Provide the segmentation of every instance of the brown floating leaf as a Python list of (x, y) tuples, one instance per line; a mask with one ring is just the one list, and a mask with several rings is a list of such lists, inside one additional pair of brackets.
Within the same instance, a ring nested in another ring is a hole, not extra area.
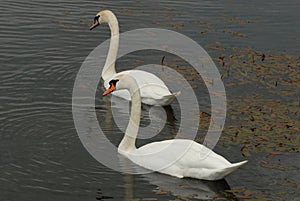
[(183, 28), (184, 27), (184, 23), (178, 23), (176, 24), (171, 24), (171, 27), (178, 28)]
[(249, 190), (243, 189), (230, 189), (232, 190), (227, 190), (224, 192), (234, 193), (236, 198), (243, 199), (250, 199), (252, 194), (253, 194), (253, 192)]
[(191, 21), (191, 23), (198, 25), (206, 26), (210, 26), (212, 25), (206, 22), (200, 21)]
[(155, 194), (160, 195), (166, 195), (170, 193), (170, 190), (161, 190), (156, 192), (155, 193)]
[(209, 29), (205, 30), (198, 32), (201, 34), (205, 34), (211, 32), (215, 32), (215, 29)]
[(268, 154), (267, 158), (270, 158), (275, 156), (280, 155), (283, 153), (281, 152), (272, 152)]
[(228, 33), (234, 36), (235, 36), (239, 37), (244, 38), (248, 36), (246, 34), (242, 34), (242, 33), (230, 30), (222, 30), (223, 33)]
[(171, 18), (175, 16), (175, 14), (171, 13), (163, 13), (165, 14), (160, 14), (164, 17)]

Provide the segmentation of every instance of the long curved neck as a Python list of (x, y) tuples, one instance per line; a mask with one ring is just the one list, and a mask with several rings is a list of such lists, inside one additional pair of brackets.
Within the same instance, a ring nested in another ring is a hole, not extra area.
[(117, 55), (119, 43), (119, 27), (117, 19), (115, 15), (111, 13), (111, 14), (107, 16), (108, 20), (108, 24), (110, 28), (111, 32), (111, 37), (109, 49), (104, 67), (102, 71), (102, 76), (103, 80), (106, 80), (110, 78), (115, 74), (116, 74), (115, 65), (115, 63)]
[(141, 107), (141, 101), (140, 92), (136, 84), (134, 90), (132, 87), (129, 91), (131, 95), (131, 99), (132, 101), (129, 124), (128, 125), (124, 136), (120, 144), (119, 143), (118, 151), (121, 153), (125, 154), (136, 149), (135, 143), (140, 123)]

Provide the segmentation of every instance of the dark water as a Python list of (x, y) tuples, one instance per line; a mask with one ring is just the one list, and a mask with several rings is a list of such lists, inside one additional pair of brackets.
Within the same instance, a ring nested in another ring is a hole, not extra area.
[[(291, 177), (299, 181), (299, 154), (286, 154), (274, 159), (296, 167), (290, 171), (274, 171), (262, 168), (258, 163), (264, 154), (255, 154), (248, 158), (249, 163), (222, 182), (208, 182), (186, 179), (182, 180), (154, 173), (147, 175), (127, 175), (113, 171), (94, 160), (81, 144), (75, 129), (72, 117), (72, 91), (77, 72), (85, 58), (95, 47), (109, 37), (109, 29), (105, 25), (90, 33), (88, 27), (97, 11), (104, 9), (111, 9), (118, 15), (121, 32), (139, 28), (155, 27), (175, 30), (192, 38), (204, 47), (219, 42), (226, 45), (240, 47), (253, 47), (261, 51), (288, 52), (299, 56), (299, 38), (300, 30), (299, 1), (248, 1), (199, 1), (178, 2), (168, 1), (122, 1), (118, 2), (90, 1), (78, 2), (70, 1), (46, 1), (42, 0), (28, 1), (4, 0), (1, 4), (0, 39), (1, 43), (0, 100), (1, 128), (0, 143), (0, 200), (94, 200), (104, 198), (116, 200), (129, 200), (135, 198), (156, 198), (160, 200), (169, 200), (179, 196), (197, 194), (200, 199), (225, 198), (229, 200), (239, 200), (232, 193), (219, 193), (231, 189), (248, 189), (267, 197), (289, 200), (299, 197), (299, 182), (296, 188), (288, 185), (279, 185), (278, 181)], [(241, 146), (237, 145), (227, 147), (219, 144), (215, 149), (231, 161), (237, 161), (245, 159), (240, 152)], [(176, 131), (178, 115), (178, 104), (174, 103), (168, 118), (167, 131)], [(108, 110), (102, 97), (100, 88), (96, 105), (101, 108), (96, 110), (100, 125)], [(135, 56), (134, 61), (145, 61), (145, 63), (159, 63), (161, 58), (159, 53), (146, 55), (142, 53)], [(247, 35), (247, 37), (232, 37), (232, 34), (221, 30), (229, 30)], [(198, 33), (209, 28), (214, 27), (215, 31), (205, 34)], [(124, 59), (122, 66), (131, 66), (133, 61)], [(247, 22), (236, 23), (231, 17), (237, 17)], [(120, 132), (114, 135), (116, 144), (121, 137)], [(147, 108), (143, 108), (145, 115), (142, 121), (147, 122)], [(235, 97), (236, 92), (226, 90), (230, 97)], [(201, 104), (203, 108), (209, 108), (209, 102)], [(208, 100), (207, 92), (204, 91), (203, 100)], [(282, 196), (281, 191), (288, 192)]]

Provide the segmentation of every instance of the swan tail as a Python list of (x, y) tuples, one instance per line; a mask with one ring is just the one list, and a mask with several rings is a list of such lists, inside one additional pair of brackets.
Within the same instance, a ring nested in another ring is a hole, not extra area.
[(180, 95), (181, 93), (181, 91), (176, 92), (171, 94), (176, 97)]
[(177, 96), (178, 96), (182, 93), (179, 91), (174, 93), (173, 93), (169, 95), (163, 96), (161, 100), (163, 106), (166, 106), (171, 104)]
[(223, 169), (222, 169), (221, 173), (222, 171), (222, 176), (220, 177), (223, 177), (219, 179), (221, 179), (225, 177), (233, 172), (237, 169), (244, 165), (244, 164), (248, 162), (247, 160), (245, 161), (244, 161), (236, 163), (231, 164), (230, 166)]
[(230, 166), (232, 167), (228, 167), (230, 168), (233, 167), (238, 168), (247, 163), (249, 161), (247, 160), (244, 161), (236, 163), (234, 163)]
[(249, 161), (242, 161), (242, 162), (230, 164), (229, 166), (224, 168), (213, 170), (207, 170), (207, 172), (204, 171), (200, 176), (199, 174), (200, 178), (198, 179), (212, 180), (216, 180), (225, 179), (223, 178), (230, 174), (243, 165)]
[(184, 177), (188, 177), (206, 180), (212, 180), (212, 181), (216, 180), (220, 180), (227, 176), (246, 163), (248, 162), (246, 161), (242, 161), (242, 162), (231, 164), (228, 167), (216, 169), (200, 169), (199, 171), (199, 168), (191, 168), (185, 171), (184, 176)]

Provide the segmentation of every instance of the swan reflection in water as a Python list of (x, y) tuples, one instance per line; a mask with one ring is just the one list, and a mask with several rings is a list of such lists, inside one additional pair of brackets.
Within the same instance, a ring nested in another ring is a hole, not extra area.
[[(163, 133), (173, 134), (171, 133), (177, 133), (179, 125), (174, 113), (172, 106), (151, 106), (143, 104), (142, 103), (141, 124), (140, 122), (139, 135), (136, 137), (140, 140), (148, 140), (147, 142), (158, 140), (160, 140), (159, 135), (163, 128), (167, 131)], [(105, 115), (104, 122), (101, 127), (108, 131), (112, 130), (114, 125), (123, 133), (125, 133), (130, 117), (130, 102), (122, 98), (113, 95), (110, 97), (104, 97), (106, 114)], [(117, 138), (121, 138), (123, 134), (118, 134)], [(163, 138), (168, 138), (173, 137), (164, 135)]]
[[(135, 184), (135, 180), (136, 178), (144, 180), (150, 184), (157, 186), (154, 190), (159, 194), (162, 193), (170, 193), (168, 194), (181, 198), (179, 197), (191, 198), (199, 200), (210, 200), (214, 198), (225, 200), (229, 200), (233, 201), (238, 200), (233, 193), (228, 192), (230, 189), (230, 187), (226, 180), (224, 179), (216, 181), (209, 181), (190, 178), (182, 178), (182, 179), (163, 174), (155, 172), (148, 173), (139, 175), (129, 174), (124, 174), (125, 200), (129, 200), (134, 198)], [(120, 165), (124, 170), (124, 172), (129, 172), (139, 174), (148, 171), (143, 168), (133, 163), (125, 157), (119, 154)]]

